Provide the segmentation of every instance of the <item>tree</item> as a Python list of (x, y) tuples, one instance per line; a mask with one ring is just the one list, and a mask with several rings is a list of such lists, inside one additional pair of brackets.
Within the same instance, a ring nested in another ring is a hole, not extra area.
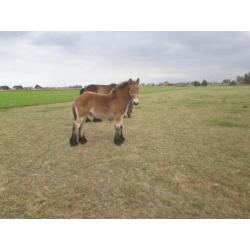
[(201, 86), (207, 86), (208, 84), (209, 83), (205, 80), (203, 80), (201, 84)]
[(232, 80), (234, 81), (231, 81), (229, 85), (232, 86), (233, 86), (237, 85), (236, 81)]
[(84, 86), (80, 85), (71, 85), (73, 86), (69, 86), (69, 88), (73, 88), (80, 89)]
[(34, 88), (37, 89), (41, 89), (42, 87), (40, 85), (36, 84)]
[(244, 84), (250, 84), (250, 71), (248, 74), (247, 72), (244, 76)]
[(195, 86), (200, 86), (200, 82), (198, 81), (194, 81), (193, 84)]
[(236, 78), (236, 82), (239, 84), (243, 84), (244, 82), (244, 77), (240, 76), (237, 76)]
[(1, 86), (0, 85), (0, 89), (5, 90), (9, 90), (11, 88), (9, 86), (5, 85)]
[(250, 84), (250, 72), (247, 73), (243, 75), (245, 76), (237, 76), (236, 79), (237, 83), (240, 84)]

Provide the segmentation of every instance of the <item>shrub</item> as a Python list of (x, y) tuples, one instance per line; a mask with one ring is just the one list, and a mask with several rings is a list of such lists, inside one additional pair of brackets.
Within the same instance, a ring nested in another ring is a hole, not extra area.
[(195, 86), (200, 86), (201, 85), (199, 81), (194, 81), (193, 84)]

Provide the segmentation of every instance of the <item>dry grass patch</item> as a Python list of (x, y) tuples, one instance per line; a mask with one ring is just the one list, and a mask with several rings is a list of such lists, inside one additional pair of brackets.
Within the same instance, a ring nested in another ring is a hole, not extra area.
[[(249, 218), (250, 214), (250, 157), (249, 153), (250, 143), (249, 126), (228, 126), (216, 124), (215, 120), (225, 118), (232, 119), (239, 115), (239, 124), (250, 124), (250, 88), (173, 88), (169, 91), (142, 95), (140, 105), (135, 108), (132, 119), (126, 119), (124, 126), (125, 143), (120, 148), (113, 144), (114, 128), (113, 122), (107, 121), (85, 125), (88, 144), (74, 148), (69, 147), (69, 139), (72, 124), (71, 103), (55, 104), (13, 109), (0, 113), (0, 218), (7, 218)], [(236, 105), (240, 112), (231, 112)]]

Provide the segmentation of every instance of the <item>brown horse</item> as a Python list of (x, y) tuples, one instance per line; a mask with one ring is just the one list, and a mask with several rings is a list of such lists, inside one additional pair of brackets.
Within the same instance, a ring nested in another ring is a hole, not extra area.
[[(97, 93), (106, 94), (110, 93), (113, 89), (117, 87), (117, 84), (115, 83), (111, 83), (113, 84), (105, 85), (96, 85), (92, 84), (85, 87), (80, 90), (80, 95), (85, 92), (88, 91), (94, 92)], [(127, 111), (125, 115), (129, 118), (131, 118), (131, 116), (133, 109), (133, 102), (130, 102), (128, 106), (128, 107)], [(102, 121), (102, 120), (95, 117), (93, 118), (93, 122), (98, 122)], [(86, 122), (90, 122), (91, 121), (88, 117), (86, 120)]]
[(74, 146), (79, 144), (77, 143), (84, 144), (87, 142), (84, 131), (84, 122), (89, 116), (93, 116), (99, 118), (114, 118), (115, 122), (115, 133), (114, 142), (116, 145), (120, 145), (124, 142), (125, 138), (123, 137), (122, 128), (123, 117), (126, 112), (129, 103), (132, 101), (135, 106), (139, 103), (138, 95), (139, 91), (139, 78), (135, 81), (129, 78), (129, 80), (120, 84), (108, 94), (103, 94), (91, 92), (88, 91), (77, 97), (74, 102), (72, 110), (74, 117), (72, 135), (70, 139), (70, 145)]

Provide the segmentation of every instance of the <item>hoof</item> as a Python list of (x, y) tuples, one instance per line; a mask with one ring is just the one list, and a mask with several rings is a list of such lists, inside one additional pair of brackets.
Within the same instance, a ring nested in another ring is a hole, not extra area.
[(70, 145), (73, 146), (77, 146), (78, 145), (77, 138), (76, 136), (72, 136), (70, 139)]
[(125, 138), (123, 137), (115, 137), (114, 139), (114, 143), (119, 146), (120, 145), (124, 142)]
[(83, 145), (84, 144), (88, 141), (87, 140), (85, 137), (80, 137), (79, 139), (79, 143)]

